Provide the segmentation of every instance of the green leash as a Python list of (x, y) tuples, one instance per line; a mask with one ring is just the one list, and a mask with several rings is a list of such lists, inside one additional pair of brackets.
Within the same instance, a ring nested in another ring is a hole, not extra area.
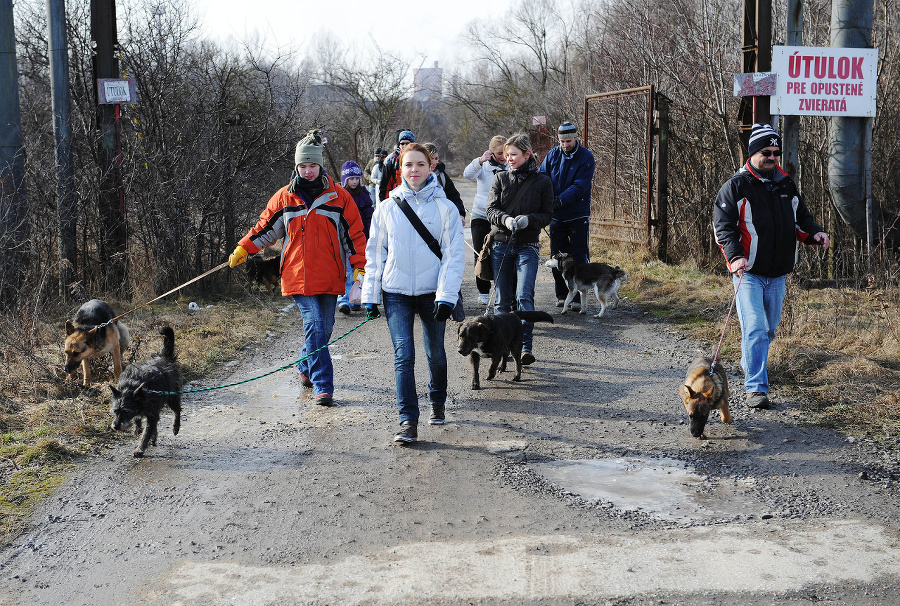
[(365, 324), (376, 318), (366, 318), (365, 320), (336, 338), (306, 355), (299, 358), (297, 361), (289, 363), (261, 375), (236, 382), (218, 386), (200, 388), (181, 391), (160, 391), (148, 389), (144, 389), (145, 392), (166, 395), (175, 395), (204, 392), (232, 387), (254, 381), (293, 367), (300, 362), (310, 357), (314, 354), (330, 346), (360, 328)]

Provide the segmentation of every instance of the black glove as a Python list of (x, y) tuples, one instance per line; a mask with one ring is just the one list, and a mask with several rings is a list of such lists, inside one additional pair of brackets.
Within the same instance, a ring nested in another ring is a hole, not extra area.
[(453, 309), (453, 305), (441, 301), (435, 302), (434, 311), (434, 319), (439, 322), (446, 322), (446, 320), (450, 318)]
[(366, 314), (367, 320), (377, 319), (381, 316), (377, 304), (366, 304), (365, 306), (366, 310)]

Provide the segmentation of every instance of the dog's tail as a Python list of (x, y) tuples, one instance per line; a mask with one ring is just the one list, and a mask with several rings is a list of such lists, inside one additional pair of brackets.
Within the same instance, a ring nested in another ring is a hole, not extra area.
[(174, 332), (172, 328), (168, 326), (166, 326), (160, 329), (160, 334), (162, 334), (164, 338), (163, 347), (161, 351), (161, 356), (175, 359), (174, 346)]
[(529, 322), (545, 322), (554, 323), (553, 317), (549, 313), (542, 311), (531, 311), (515, 310), (513, 313), (522, 320)]
[(119, 340), (120, 352), (124, 352), (131, 343), (131, 338), (130, 333), (128, 327), (124, 323), (120, 322), (116, 322), (116, 326), (118, 330), (119, 334)]

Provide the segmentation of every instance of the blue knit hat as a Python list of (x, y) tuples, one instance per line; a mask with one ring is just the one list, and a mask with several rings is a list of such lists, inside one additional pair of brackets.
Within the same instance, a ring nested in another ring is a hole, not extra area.
[(772, 126), (768, 124), (757, 123), (753, 125), (748, 144), (748, 156), (753, 156), (754, 154), (767, 147), (782, 147), (781, 138)]
[(341, 166), (341, 184), (344, 188), (348, 179), (352, 177), (357, 177), (362, 178), (362, 170), (356, 162), (348, 161)]
[(410, 142), (415, 142), (416, 140), (415, 136), (410, 130), (404, 130), (399, 133), (398, 138), (398, 143), (403, 140), (406, 140)]

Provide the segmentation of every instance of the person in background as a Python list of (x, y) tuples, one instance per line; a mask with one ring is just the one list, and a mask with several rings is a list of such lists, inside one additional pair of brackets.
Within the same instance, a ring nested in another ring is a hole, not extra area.
[[(506, 138), (497, 134), (490, 140), (488, 149), (479, 157), (474, 159), (463, 171), (463, 177), (476, 182), (476, 193), (473, 201), (470, 224), (471, 236), (476, 259), (491, 228), (486, 212), (490, 190), (496, 173), (508, 169), (505, 159), (504, 149)], [(476, 277), (476, 286), (479, 293), (479, 302), (484, 305), (488, 305), (491, 285), (489, 281)]]
[(369, 193), (371, 199), (374, 203), (377, 198), (377, 185), (372, 177), (372, 172), (374, 167), (381, 162), (383, 162), (384, 152), (381, 147), (377, 147), (374, 152), (373, 158), (368, 161), (363, 171), (363, 182)]
[(294, 169), (289, 182), (272, 196), (257, 223), (240, 241), (229, 258), (229, 266), (233, 268), (244, 262), (248, 256), (276, 243), (280, 239), (284, 240), (281, 261), (282, 293), (291, 296), (301, 312), (305, 339), (298, 367), (303, 387), (312, 387), (316, 404), (333, 406), (334, 371), (327, 345), (331, 337), (337, 298), (345, 291), (347, 258), (358, 276), (364, 271), (366, 241), (358, 208), (350, 194), (331, 179), (324, 171), (322, 138), (318, 130), (312, 130), (296, 145)]
[(429, 153), (431, 157), (431, 171), (435, 176), (439, 185), (443, 188), (446, 196), (457, 208), (462, 219), (462, 223), (465, 228), (465, 223), (466, 211), (461, 196), (450, 177), (446, 174), (444, 162), (440, 162), (439, 152), (437, 146), (433, 143), (424, 143), (423, 145)]
[[(515, 301), (517, 310), (534, 311), (534, 295), (539, 259), (539, 239), (541, 229), (551, 222), (554, 200), (553, 187), (549, 177), (540, 172), (532, 152), (530, 140), (526, 134), (517, 134), (507, 139), (504, 150), (509, 170), (496, 173), (490, 192), (486, 216), (491, 224), (497, 227), (491, 251), (496, 293), (495, 312), (511, 312)], [(523, 322), (522, 365), (530, 365), (536, 360), (533, 354), (533, 323)], [(520, 191), (524, 192), (516, 199)]]
[(401, 184), (401, 176), (399, 166), (399, 157), (403, 150), (410, 144), (416, 141), (415, 135), (410, 130), (403, 130), (398, 133), (398, 142), (397, 147), (387, 159), (385, 160), (379, 187), (379, 201), (386, 199), (394, 188)]
[[(419, 412), (415, 373), (414, 318), (419, 315), (429, 372), (429, 398), (432, 408), (429, 424), (444, 425), (447, 393), (447, 360), (444, 345), (445, 325), (458, 299), (465, 264), (464, 235), (457, 208), (446, 197), (431, 171), (431, 158), (423, 146), (413, 143), (405, 148), (399, 157), (402, 179), (393, 196), (382, 201), (376, 207), (367, 248), (367, 271), (362, 288), (362, 300), (369, 318), (379, 317), (378, 305), (382, 303), (394, 349), (394, 362), (400, 429), (393, 441), (402, 445), (417, 442)], [(401, 198), (437, 242), (441, 256), (431, 249), (401, 208)]]
[(767, 365), (769, 347), (781, 318), (785, 289), (786, 275), (795, 268), (798, 241), (808, 245), (821, 245), (826, 251), (831, 240), (810, 214), (795, 183), (780, 167), (777, 159), (781, 154), (781, 138), (770, 124), (753, 124), (749, 140), (747, 161), (721, 188), (715, 201), (713, 220), (716, 241), (721, 249), (733, 278), (737, 314), (741, 325), (741, 367), (745, 373), (744, 383), (747, 405), (754, 408), (769, 409)]
[[(568, 253), (578, 264), (589, 263), (589, 220), (591, 209), (591, 191), (595, 167), (593, 154), (579, 142), (575, 125), (566, 120), (557, 129), (559, 145), (548, 152), (541, 165), (539, 171), (550, 177), (557, 200), (549, 228), (551, 256), (560, 253)], [(559, 270), (554, 268), (552, 272), (555, 282), (556, 306), (561, 307), (570, 291)], [(573, 304), (581, 304), (580, 294), (576, 294)]]
[(370, 180), (373, 186), (372, 191), (372, 200), (377, 204), (381, 199), (379, 195), (380, 185), (382, 178), (386, 153), (381, 147), (376, 149), (377, 154), (376, 157), (377, 161), (373, 166), (370, 175)]
[[(364, 235), (368, 238), (372, 215), (375, 207), (367, 189), (361, 184), (362, 171), (356, 162), (348, 161), (341, 166), (341, 186), (349, 192), (356, 204), (363, 222)], [(350, 302), (350, 291), (354, 283), (354, 272), (348, 261), (347, 266), (347, 279), (345, 292), (338, 300), (338, 311), (346, 315), (359, 308)]]

